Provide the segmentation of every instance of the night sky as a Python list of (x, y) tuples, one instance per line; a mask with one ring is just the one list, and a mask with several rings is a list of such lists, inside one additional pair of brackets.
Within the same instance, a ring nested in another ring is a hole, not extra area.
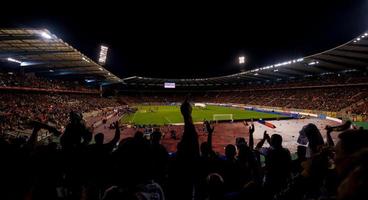
[(7, 28), (37, 28), (41, 27), (47, 29), (91, 58), (96, 61), (98, 56), (99, 45), (104, 44), (110, 47), (106, 68), (122, 78), (134, 75), (153, 77), (176, 78), (191, 78), (224, 75), (239, 72), (240, 67), (237, 63), (237, 57), (244, 54), (247, 58), (246, 69), (268, 65), (320, 52), (344, 43), (368, 30), (368, 1), (360, 0), (296, 0), (292, 3), (285, 1), (259, 1), (255, 3), (227, 5), (214, 4), (198, 5), (150, 4), (132, 5), (106, 4), (81, 7), (77, 8), (73, 4), (59, 5), (55, 2), (44, 6), (35, 5), (18, 9), (15, 13), (11, 10), (0, 13), (0, 27)]

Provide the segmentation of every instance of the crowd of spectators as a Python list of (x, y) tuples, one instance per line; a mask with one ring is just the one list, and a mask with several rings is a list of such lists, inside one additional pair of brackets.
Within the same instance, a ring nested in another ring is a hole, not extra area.
[(252, 82), (241, 86), (230, 84), (226, 87), (220, 88), (215, 87), (207, 90), (178, 90), (174, 91), (162, 90), (131, 92), (127, 91), (122, 93), (123, 98), (130, 103), (164, 103), (177, 102), (189, 96), (193, 102), (226, 103), (233, 103), (262, 106), (278, 107), (294, 109), (302, 109), (338, 112), (344, 109), (348, 110), (353, 114), (363, 114), (368, 112), (367, 107), (363, 106), (367, 103), (360, 103), (367, 100), (368, 94), (368, 77), (364, 74), (354, 72), (346, 74), (328, 74), (321, 76), (315, 76), (271, 82), (263, 81)]
[[(338, 112), (339, 111), (363, 100), (368, 97), (368, 86), (345, 86), (343, 87), (330, 87), (308, 88), (288, 88), (269, 90), (259, 89), (255, 90), (233, 91), (229, 90), (219, 91), (194, 91), (190, 93), (190, 97), (194, 102), (223, 103), (235, 103), (240, 104), (264, 106), (288, 108)], [(184, 98), (189, 94), (186, 92), (174, 92), (170, 93), (166, 92), (148, 92), (150, 91), (137, 94), (135, 93), (130, 95), (128, 94), (123, 95), (124, 98), (129, 99), (130, 102), (146, 103), (153, 102), (165, 103), (172, 102), (177, 102)], [(368, 110), (361, 110), (355, 109), (355, 114), (367, 112)]]
[(75, 81), (65, 81), (57, 79), (48, 79), (40, 77), (30, 74), (21, 75), (16, 73), (1, 73), (0, 71), (0, 87), (17, 87), (34, 88), (54, 90), (55, 89), (59, 90), (63, 90), (86, 91), (97, 92), (99, 91), (95, 88), (89, 88), (84, 86), (80, 83)]
[(275, 88), (296, 87), (317, 86), (336, 85), (359, 84), (364, 84), (368, 82), (368, 76), (359, 72), (354, 73), (340, 74), (329, 74), (317, 76), (307, 76), (303, 78), (293, 78), (285, 79), (277, 81), (262, 81), (264, 82), (257, 81), (245, 86), (241, 86), (240, 89), (251, 89), (258, 88), (267, 89), (265, 88), (271, 89)]
[(367, 116), (368, 114), (368, 99), (365, 99), (365, 100), (360, 103), (359, 103), (356, 105), (352, 106), (351, 111), (354, 114), (359, 114)]
[(112, 99), (104, 98), (92, 95), (74, 94), (55, 94), (23, 93), (5, 92), (0, 94), (0, 132), (13, 131), (17, 130), (20, 131), (29, 129), (29, 123), (33, 120), (51, 124), (56, 128), (62, 131), (67, 123), (68, 119), (68, 112), (75, 111), (81, 113), (85, 113), (109, 107), (117, 107), (120, 105), (116, 100)]
[[(2, 163), (0, 173), (2, 173), (0, 192), (1, 199), (66, 199), (143, 200), (147, 199), (154, 200), (170, 199), (177, 200), (234, 200), (238, 199), (279, 200), (303, 200), (326, 199), (351, 200), (364, 199), (367, 195), (368, 132), (360, 129), (350, 129), (350, 123), (335, 127), (325, 127), (326, 139), (314, 124), (307, 124), (299, 133), (298, 159), (292, 160), (288, 149), (283, 146), (282, 135), (278, 134), (269, 135), (264, 131), (262, 140), (254, 145), (253, 134), (257, 131), (253, 124), (246, 124), (250, 138), (237, 137), (233, 144), (228, 144), (223, 152), (214, 152), (212, 142), (214, 127), (206, 121), (207, 141), (199, 144), (198, 135), (193, 123), (191, 114), (192, 110), (191, 106), (186, 100), (180, 108), (185, 123), (183, 134), (175, 152), (170, 155), (160, 143), (161, 133), (155, 130), (149, 139), (144, 138), (142, 132), (138, 132), (132, 137), (125, 138), (120, 141), (120, 128), (118, 122), (114, 123), (115, 135), (111, 141), (104, 142), (104, 133), (94, 135), (83, 125), (81, 116), (73, 112), (69, 113), (69, 121), (63, 134), (59, 138), (59, 142), (39, 143), (36, 138), (40, 129), (52, 129), (46, 124), (34, 124), (32, 135), (27, 139), (16, 139), (8, 140), (0, 138), (0, 156)], [(332, 134), (336, 134), (340, 133), (337, 141), (332, 140)]]

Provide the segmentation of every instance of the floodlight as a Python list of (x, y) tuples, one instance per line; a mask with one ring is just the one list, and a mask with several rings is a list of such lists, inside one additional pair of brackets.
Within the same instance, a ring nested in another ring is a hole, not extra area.
[(307, 64), (309, 65), (312, 66), (310, 65), (315, 65), (319, 63), (318, 61), (314, 61)]
[(103, 71), (103, 68), (100, 67), (99, 70)]
[(40, 34), (43, 38), (48, 39), (52, 39), (52, 36), (49, 34), (45, 32), (41, 32)]
[(239, 59), (239, 64), (244, 64), (245, 62), (245, 57), (243, 56), (241, 56), (237, 59)]
[(89, 63), (90, 63), (90, 61), (84, 57), (82, 57), (83, 60)]
[(22, 62), (16, 59), (12, 58), (8, 57), (10, 58), (7, 58), (8, 61), (17, 63), (21, 64)]
[(106, 63), (108, 48), (109, 47), (101, 45), (100, 50), (99, 58), (98, 62), (101, 64), (105, 64)]

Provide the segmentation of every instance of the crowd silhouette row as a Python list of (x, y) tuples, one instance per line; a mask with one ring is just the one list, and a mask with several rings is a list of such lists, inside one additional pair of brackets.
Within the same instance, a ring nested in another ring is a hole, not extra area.
[[(350, 129), (350, 121), (338, 127), (325, 127), (326, 138), (322, 137), (319, 129), (313, 124), (307, 124), (299, 133), (298, 143), (302, 144), (298, 148), (297, 159), (292, 160), (288, 149), (282, 146), (282, 135), (278, 134), (269, 135), (265, 132), (262, 140), (254, 144), (253, 135), (256, 130), (252, 123), (246, 124), (250, 137), (241, 137), (236, 139), (233, 144), (228, 144), (223, 152), (213, 152), (212, 141), (214, 128), (210, 122), (204, 121), (207, 133), (207, 141), (199, 144), (198, 135), (192, 121), (191, 104), (185, 101), (180, 108), (185, 123), (183, 134), (175, 152), (169, 154), (160, 141), (162, 134), (157, 130), (152, 133), (149, 140), (143, 137), (143, 133), (138, 131), (134, 136), (120, 140), (121, 128), (118, 122), (114, 123), (115, 134), (112, 140), (104, 143), (104, 133), (98, 133), (94, 135), (86, 128), (79, 113), (69, 112), (69, 122), (61, 136), (55, 129), (44, 123), (33, 123), (33, 131), (30, 138), (18, 138), (12, 139), (0, 138), (1, 178), (1, 199), (103, 199), (107, 200), (124, 199), (186, 199), (206, 199), (210, 200), (231, 199), (262, 199), (287, 200), (310, 199), (361, 199), (367, 195), (368, 132), (361, 129)], [(46, 143), (39, 143), (36, 138), (41, 128), (55, 133), (57, 141)], [(331, 134), (336, 134), (339, 130), (339, 141), (332, 140)], [(270, 145), (266, 148), (265, 143)]]

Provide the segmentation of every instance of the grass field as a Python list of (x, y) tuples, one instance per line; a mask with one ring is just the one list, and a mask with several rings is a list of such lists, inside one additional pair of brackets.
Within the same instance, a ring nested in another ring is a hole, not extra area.
[[(138, 124), (142, 125), (147, 124), (154, 124), (158, 125), (178, 123), (184, 123), (181, 115), (179, 106), (147, 106), (143, 105), (141, 106), (136, 106), (139, 110), (135, 113), (130, 115), (126, 115), (121, 118), (123, 123)], [(194, 122), (199, 122), (205, 120), (213, 120), (213, 114), (232, 114), (234, 120), (259, 119), (282, 118), (286, 117), (281, 115), (244, 110), (229, 107), (215, 106), (208, 106), (204, 108), (193, 107), (192, 117)], [(228, 120), (228, 117), (224, 116), (222, 120)], [(218, 119), (219, 121), (222, 119)]]

